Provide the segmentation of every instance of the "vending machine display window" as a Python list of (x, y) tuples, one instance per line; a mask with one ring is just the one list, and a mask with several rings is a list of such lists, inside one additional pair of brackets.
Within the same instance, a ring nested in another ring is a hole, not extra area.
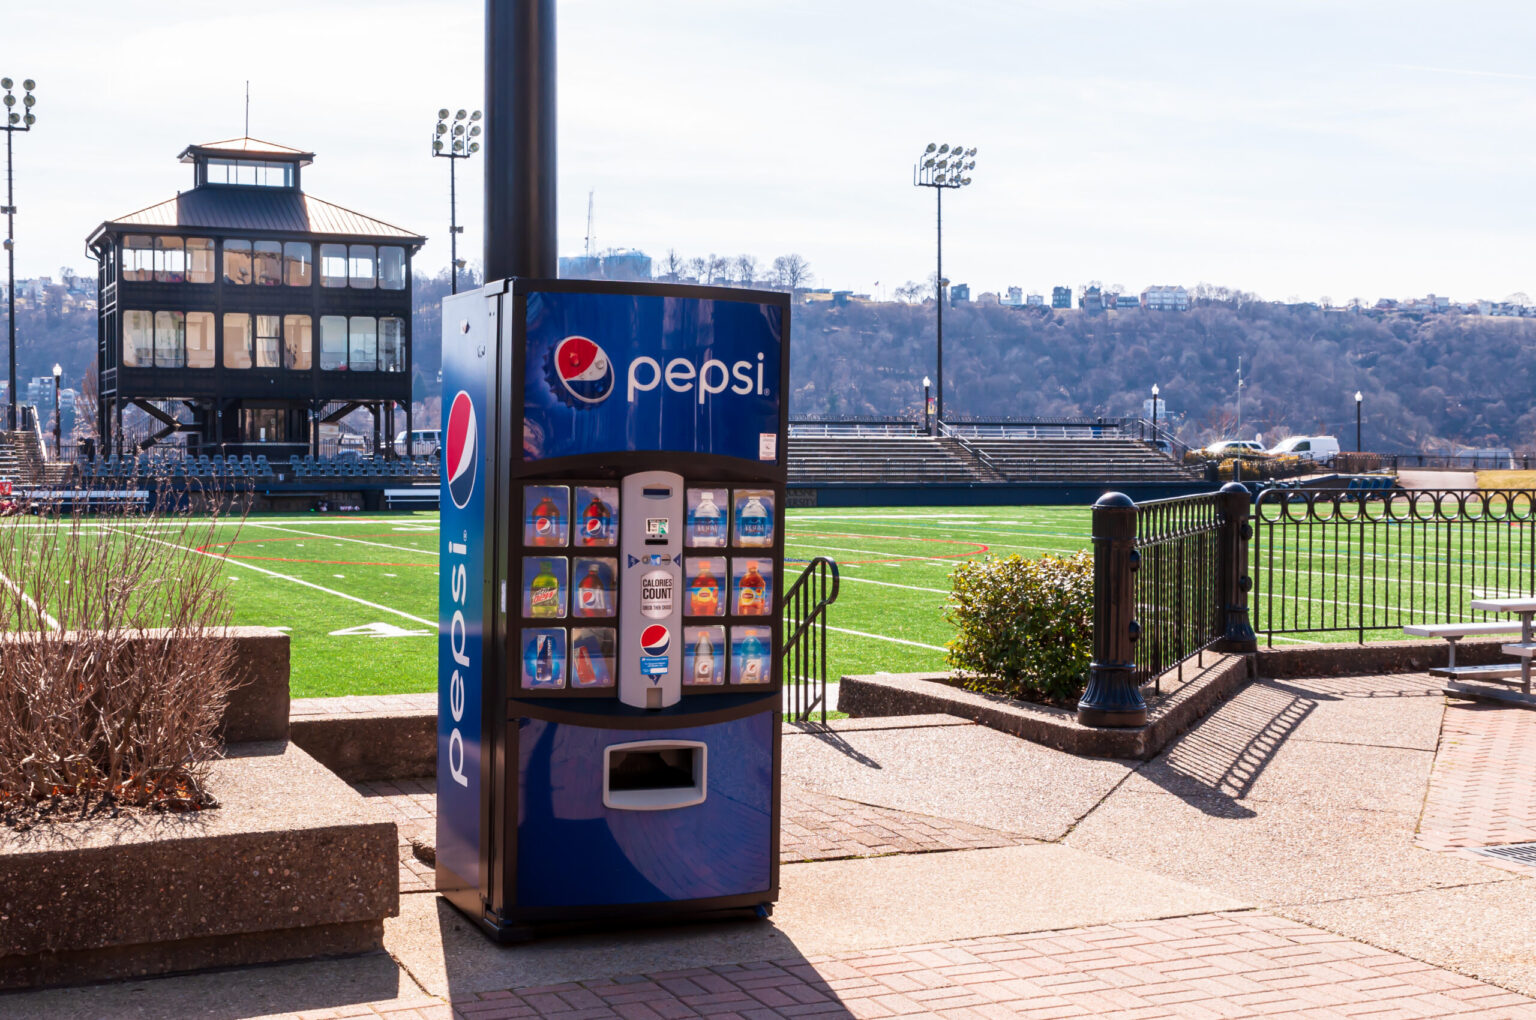
[(577, 627), (571, 631), (571, 686), (576, 689), (611, 688), (615, 685), (616, 630), (611, 627)]
[(619, 491), (617, 487), (577, 486), (575, 503), (577, 536), (574, 544), (586, 548), (614, 547), (618, 544), (619, 524), (618, 514), (619, 500)]
[(580, 618), (613, 618), (617, 612), (616, 580), (619, 561), (612, 558), (574, 557), (572, 570), (573, 588), (571, 615)]
[(719, 488), (691, 488), (687, 490), (687, 529), (686, 544), (691, 547), (702, 548), (722, 548), (726, 546), (729, 520), (729, 488), (723, 486)]
[(767, 684), (772, 682), (772, 664), (771, 659), (772, 629), (764, 626), (736, 626), (731, 628), (732, 655), (731, 659), (731, 683), (742, 685)]
[(523, 647), (521, 686), (526, 690), (559, 689), (565, 687), (565, 632), (563, 628), (528, 628), (521, 632)]
[(685, 614), (692, 617), (717, 617), (725, 615), (728, 599), (726, 557), (688, 557), (686, 561), (685, 576), (687, 602)]
[(524, 545), (538, 548), (563, 548), (568, 544), (570, 520), (570, 490), (564, 486), (542, 485), (529, 485), (524, 487)]
[(568, 560), (562, 556), (525, 556), (522, 561), (522, 616), (534, 619), (561, 619), (567, 616), (568, 590)]
[(746, 548), (769, 548), (774, 545), (775, 529), (775, 510), (774, 491), (766, 489), (739, 489), (734, 492), (734, 546)]
[(732, 559), (732, 588), (731, 598), (732, 614), (739, 616), (768, 616), (772, 614), (774, 601), (772, 560), (766, 558), (750, 557), (737, 557)]
[(728, 671), (727, 661), (726, 630), (725, 626), (689, 626), (684, 628), (685, 650), (683, 682), (685, 686), (716, 686), (725, 684)]

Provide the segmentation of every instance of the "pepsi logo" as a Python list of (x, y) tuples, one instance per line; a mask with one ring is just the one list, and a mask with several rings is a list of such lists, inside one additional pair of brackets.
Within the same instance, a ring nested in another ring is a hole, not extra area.
[(444, 445), (444, 468), (450, 497), (455, 507), (462, 510), (466, 507), (474, 491), (478, 467), (478, 431), (476, 414), (472, 399), (466, 391), (461, 390), (454, 398), (449, 412)]
[(612, 363), (605, 351), (591, 339), (573, 334), (557, 343), (552, 354), (555, 379), (563, 391), (556, 394), (577, 407), (593, 406), (602, 403), (614, 390), (615, 374)]
[(667, 653), (670, 643), (670, 630), (665, 626), (657, 624), (648, 626), (643, 631), (641, 637), (641, 646), (645, 654), (652, 656), (659, 656)]

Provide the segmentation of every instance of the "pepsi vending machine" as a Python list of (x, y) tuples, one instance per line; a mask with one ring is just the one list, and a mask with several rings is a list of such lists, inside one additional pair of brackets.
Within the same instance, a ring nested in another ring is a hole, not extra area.
[(778, 598), (782, 583), (789, 302), (782, 293), (699, 287), (510, 279), (444, 300), (443, 338), (444, 437), (441, 536), (437, 886), (452, 903), (499, 940), (521, 939), (558, 928), (736, 914), (766, 916), (777, 895), (782, 634)]

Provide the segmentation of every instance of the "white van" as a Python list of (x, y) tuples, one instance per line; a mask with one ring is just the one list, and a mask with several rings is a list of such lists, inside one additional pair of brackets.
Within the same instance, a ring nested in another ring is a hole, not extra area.
[(406, 450), (406, 430), (399, 431), (394, 440), (394, 450), (398, 456), (433, 456), (439, 453), (441, 446), (440, 429), (419, 429), (411, 431), (410, 450)]
[(1341, 450), (1336, 436), (1324, 436), (1292, 436), (1282, 441), (1267, 452), (1272, 455), (1288, 455), (1324, 464), (1330, 464)]

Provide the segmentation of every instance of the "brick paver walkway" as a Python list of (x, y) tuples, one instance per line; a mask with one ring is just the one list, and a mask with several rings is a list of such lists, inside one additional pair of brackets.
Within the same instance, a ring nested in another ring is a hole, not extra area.
[(1444, 714), (1441, 734), (1416, 843), (1426, 849), (1451, 852), (1527, 874), (1536, 868), (1467, 853), (1464, 848), (1536, 841), (1536, 785), (1529, 780), (1536, 771), (1536, 712), (1491, 705), (1448, 703)]
[[(782, 787), (781, 861), (785, 863), (897, 854), (999, 847), (1032, 842), (1029, 838), (960, 822), (870, 805), (805, 790), (787, 783)], [(401, 893), (429, 891), (432, 887), (432, 868), (416, 858), (411, 836), (432, 843), (436, 808), (434, 780), (428, 779), (359, 782), (352, 785), (397, 824), (400, 833)]]
[[(800, 959), (789, 959), (485, 993), (453, 1002), (452, 1016), (472, 1020), (537, 1017), (650, 1019), (704, 1016), (761, 1018), (787, 1016), (1092, 1017), (1145, 1020), (1156, 1017), (1457, 1017), (1536, 1018), (1536, 1001), (1411, 959), (1266, 914), (1238, 913), (1119, 924)], [(416, 1016), (451, 1015), (421, 1009)]]

